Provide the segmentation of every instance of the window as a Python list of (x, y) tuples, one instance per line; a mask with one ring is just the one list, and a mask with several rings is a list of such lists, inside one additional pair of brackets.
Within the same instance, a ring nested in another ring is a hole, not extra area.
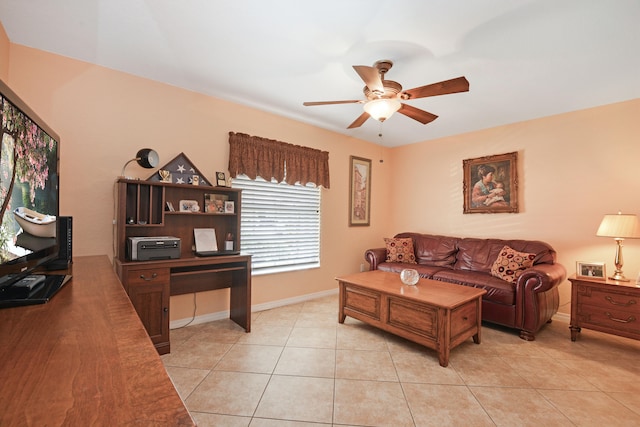
[(232, 180), (232, 187), (242, 189), (241, 230), (241, 250), (252, 255), (252, 269), (255, 274), (261, 274), (306, 269), (320, 266), (320, 187), (310, 184), (303, 186), (299, 184), (291, 185), (284, 183), (268, 182), (259, 177), (254, 181), (244, 175), (240, 175)]

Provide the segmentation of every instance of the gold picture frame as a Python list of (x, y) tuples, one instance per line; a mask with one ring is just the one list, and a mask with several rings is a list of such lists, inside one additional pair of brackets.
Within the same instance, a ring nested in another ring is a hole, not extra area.
[(463, 213), (467, 214), (474, 213), (519, 213), (518, 203), (517, 152), (503, 154), (463, 160)]
[(349, 211), (349, 226), (370, 226), (370, 220), (371, 186), (371, 160), (354, 156), (350, 156), (350, 188)]

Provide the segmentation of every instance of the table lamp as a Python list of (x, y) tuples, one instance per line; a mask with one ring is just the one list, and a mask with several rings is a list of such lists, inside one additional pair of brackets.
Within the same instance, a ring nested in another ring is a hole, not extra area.
[(603, 237), (613, 237), (617, 244), (614, 263), (616, 268), (615, 273), (610, 279), (618, 281), (630, 281), (624, 275), (622, 269), (623, 265), (622, 244), (625, 238), (640, 238), (640, 227), (637, 216), (632, 214), (623, 214), (619, 211), (618, 214), (609, 214), (605, 215), (595, 235)]

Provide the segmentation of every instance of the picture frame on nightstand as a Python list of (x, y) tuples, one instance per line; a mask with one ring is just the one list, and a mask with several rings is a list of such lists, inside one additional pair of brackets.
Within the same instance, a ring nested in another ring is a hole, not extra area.
[(587, 262), (578, 261), (576, 264), (576, 277), (582, 279), (601, 280), (605, 281), (607, 277), (606, 274), (606, 264), (603, 262)]

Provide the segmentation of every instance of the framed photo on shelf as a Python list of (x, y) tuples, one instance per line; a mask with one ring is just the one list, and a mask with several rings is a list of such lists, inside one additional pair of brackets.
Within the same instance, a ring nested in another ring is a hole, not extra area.
[(349, 226), (370, 226), (370, 209), (371, 187), (371, 160), (354, 156), (350, 156), (350, 188), (349, 211)]
[(227, 185), (225, 174), (224, 172), (216, 172), (216, 185), (222, 187), (226, 187)]
[(225, 201), (224, 207), (226, 208), (224, 209), (225, 213), (235, 213), (235, 205), (234, 201)]
[(229, 196), (227, 195), (211, 193), (212, 194), (205, 194), (204, 199), (204, 211), (207, 213), (225, 213), (225, 202), (228, 202)]
[(194, 200), (180, 200), (179, 203), (180, 208), (180, 212), (200, 212), (200, 207), (198, 201)]
[(584, 262), (578, 261), (576, 264), (576, 277), (585, 279), (606, 280), (606, 264), (603, 262)]
[(517, 152), (503, 154), (463, 160), (463, 214), (478, 213), (518, 213), (518, 203)]

